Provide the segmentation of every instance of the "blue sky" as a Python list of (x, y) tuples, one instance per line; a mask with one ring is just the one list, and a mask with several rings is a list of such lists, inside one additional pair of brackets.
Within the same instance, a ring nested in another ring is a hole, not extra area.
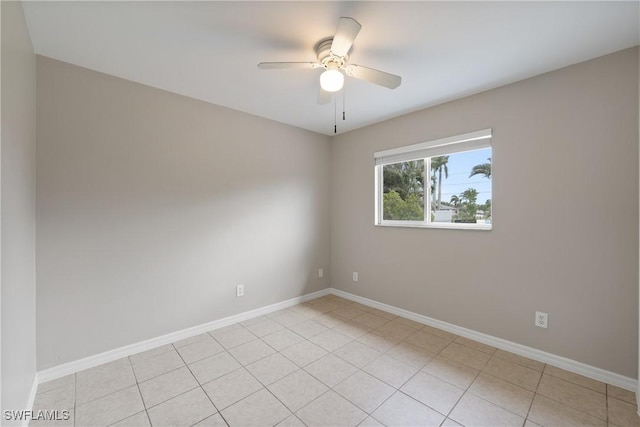
[[(491, 188), (491, 181), (480, 174), (470, 178), (468, 177), (474, 165), (488, 162), (487, 158), (491, 157), (491, 148), (459, 153), (449, 155), (448, 168), (448, 179), (444, 179), (443, 173), (442, 192), (442, 201), (449, 202), (453, 194), (458, 195), (469, 188), (474, 188), (479, 192), (477, 203), (484, 204), (487, 199), (492, 199)], [(437, 187), (435, 197), (437, 197)]]

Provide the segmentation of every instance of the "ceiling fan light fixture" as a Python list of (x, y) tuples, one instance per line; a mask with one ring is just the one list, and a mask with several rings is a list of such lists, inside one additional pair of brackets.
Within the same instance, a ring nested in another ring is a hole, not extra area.
[(339, 70), (334, 68), (330, 68), (323, 72), (320, 76), (320, 84), (322, 89), (328, 92), (334, 92), (338, 91), (343, 88), (344, 80), (344, 76)]
[(313, 70), (321, 68), (325, 69), (320, 76), (321, 89), (318, 99), (318, 104), (326, 104), (331, 98), (330, 94), (342, 90), (344, 86), (345, 74), (353, 78), (372, 83), (391, 89), (396, 89), (401, 83), (401, 77), (378, 70), (354, 64), (348, 64), (349, 56), (353, 43), (361, 28), (361, 24), (351, 17), (341, 17), (338, 21), (335, 36), (321, 39), (315, 47), (317, 62), (262, 62), (257, 65), (259, 69), (306, 69)]

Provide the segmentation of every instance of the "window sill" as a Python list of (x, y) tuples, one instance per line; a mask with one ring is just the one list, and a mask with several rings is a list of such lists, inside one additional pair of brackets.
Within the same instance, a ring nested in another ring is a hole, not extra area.
[(375, 224), (374, 225), (378, 227), (395, 227), (412, 228), (435, 229), (469, 230), (482, 231), (492, 231), (492, 224), (472, 224), (458, 223), (460, 224), (452, 223), (434, 224), (403, 222), (386, 222)]

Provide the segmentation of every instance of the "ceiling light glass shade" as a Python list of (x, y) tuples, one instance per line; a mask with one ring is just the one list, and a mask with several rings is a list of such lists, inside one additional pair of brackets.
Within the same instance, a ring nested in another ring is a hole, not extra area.
[(344, 80), (344, 76), (339, 70), (333, 69), (329, 69), (320, 74), (320, 84), (322, 89), (328, 92), (334, 92), (338, 91), (343, 88)]

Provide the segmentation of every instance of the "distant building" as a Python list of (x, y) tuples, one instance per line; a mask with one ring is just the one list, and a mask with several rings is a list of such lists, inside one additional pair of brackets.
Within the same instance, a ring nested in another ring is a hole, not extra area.
[(451, 223), (454, 215), (458, 213), (458, 209), (452, 206), (442, 205), (441, 204), (440, 209), (436, 209), (434, 212), (434, 218), (433, 222), (444, 222)]

